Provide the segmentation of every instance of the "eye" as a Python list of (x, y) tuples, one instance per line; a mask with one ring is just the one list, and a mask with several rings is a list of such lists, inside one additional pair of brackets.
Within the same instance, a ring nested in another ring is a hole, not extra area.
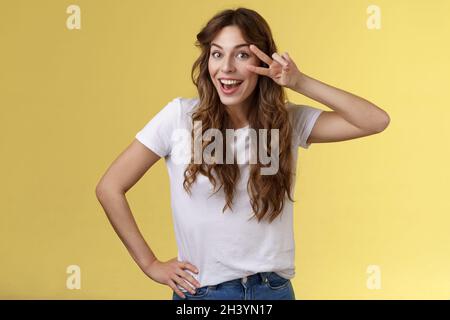
[(242, 51), (243, 52), (239, 52), (245, 55), (246, 57), (250, 57), (249, 56), (246, 52)]
[(211, 55), (212, 57), (216, 57), (215, 54), (220, 52), (216, 51), (214, 52), (212, 52)]
[[(211, 56), (215, 58), (217, 58), (216, 54), (220, 54), (220, 52), (219, 51), (215, 51), (211, 53)], [(238, 53), (241, 54), (245, 55), (245, 58), (248, 58), (250, 55), (244, 51), (242, 51)]]

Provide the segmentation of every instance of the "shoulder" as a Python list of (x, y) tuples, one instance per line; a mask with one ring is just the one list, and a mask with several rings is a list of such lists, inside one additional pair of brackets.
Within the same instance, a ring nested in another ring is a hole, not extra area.
[(178, 110), (176, 109), (183, 110), (190, 109), (194, 107), (198, 104), (199, 100), (198, 98), (194, 97), (186, 97), (178, 96), (169, 101), (168, 102), (165, 107), (167, 107), (173, 110)]
[(286, 101), (286, 109), (287, 109), (290, 120), (294, 120), (300, 116), (304, 111), (307, 106), (293, 103), (293, 102), (288, 101), (287, 103)]
[(169, 103), (173, 105), (172, 106), (173, 111), (176, 111), (180, 118), (189, 118), (195, 109), (199, 102), (199, 98), (197, 97), (182, 97), (180, 96), (175, 98)]
[(305, 122), (313, 120), (319, 116), (321, 112), (325, 111), (324, 110), (314, 107), (308, 105), (298, 104), (288, 101), (286, 104), (286, 108), (288, 111), (289, 117), (293, 124), (296, 124), (300, 122)]
[(189, 119), (190, 114), (195, 107), (198, 103), (199, 99), (194, 97), (193, 98), (178, 96), (167, 102), (157, 113), (155, 118), (162, 119), (166, 119), (174, 124), (180, 121), (182, 122)]
[(200, 100), (196, 97), (187, 97), (179, 96), (174, 98), (169, 102), (174, 103), (176, 103), (180, 106), (187, 107), (191, 106), (197, 103)]
[(294, 117), (292, 116), (297, 116), (304, 115), (310, 113), (315, 113), (323, 111), (323, 110), (307, 105), (301, 104), (297, 104), (287, 100), (286, 105), (286, 109), (288, 110), (289, 116)]

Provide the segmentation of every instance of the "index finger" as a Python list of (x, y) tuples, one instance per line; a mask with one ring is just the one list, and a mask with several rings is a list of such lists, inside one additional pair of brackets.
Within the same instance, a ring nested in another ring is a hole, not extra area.
[(268, 68), (262, 67), (258, 67), (251, 65), (247, 65), (246, 68), (251, 71), (261, 75), (268, 76), (270, 77), (270, 73)]
[(253, 51), (258, 58), (267, 64), (270, 65), (272, 64), (272, 59), (268, 56), (256, 46), (252, 44), (249, 47), (251, 51)]

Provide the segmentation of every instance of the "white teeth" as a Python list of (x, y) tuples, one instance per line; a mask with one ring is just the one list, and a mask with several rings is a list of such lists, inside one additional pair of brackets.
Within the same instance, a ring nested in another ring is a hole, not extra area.
[(242, 82), (244, 81), (234, 80), (228, 80), (220, 79), (220, 81), (224, 84), (230, 85), (233, 84), (237, 84)]

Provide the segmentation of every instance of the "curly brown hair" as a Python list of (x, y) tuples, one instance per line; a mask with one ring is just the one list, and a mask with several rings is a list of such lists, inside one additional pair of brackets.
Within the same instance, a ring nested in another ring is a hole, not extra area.
[[(286, 195), (292, 202), (291, 190), (293, 179), (293, 164), (291, 144), (292, 132), (292, 125), (289, 120), (286, 104), (286, 95), (283, 88), (268, 77), (259, 76), (257, 85), (249, 99), (252, 107), (249, 114), (249, 127), (255, 129), (267, 129), (268, 134), (266, 150), (270, 150), (270, 129), (279, 129), (279, 169), (275, 175), (260, 175), (260, 169), (265, 166), (259, 160), (254, 164), (250, 164), (250, 172), (247, 187), (254, 216), (260, 221), (267, 216), (270, 223), (282, 212)], [(211, 128), (220, 130), (224, 137), (227, 124), (229, 120), (228, 115), (212, 82), (208, 69), (208, 63), (211, 47), (211, 42), (222, 28), (229, 26), (237, 26), (240, 30), (245, 41), (255, 45), (269, 56), (277, 50), (270, 28), (265, 19), (253, 10), (241, 7), (234, 10), (230, 9), (222, 11), (213, 16), (196, 36), (195, 46), (201, 49), (201, 53), (192, 66), (191, 77), (194, 84), (197, 88), (199, 96), (199, 103), (196, 110), (192, 116), (192, 121), (201, 121), (203, 132)], [(223, 211), (228, 207), (232, 211), (233, 196), (236, 184), (240, 178), (239, 166), (235, 163), (231, 164), (215, 163), (209, 164), (203, 163), (199, 164), (191, 161), (184, 172), (183, 188), (190, 194), (191, 185), (195, 182), (198, 173), (205, 175), (216, 189), (218, 179), (221, 185), (215, 192), (219, 191), (223, 185), (226, 201)], [(202, 150), (206, 149), (210, 142), (202, 141)], [(264, 62), (260, 60), (260, 66), (269, 67)], [(191, 137), (194, 142), (194, 128), (193, 127)], [(257, 135), (257, 145), (259, 149), (259, 135)]]

